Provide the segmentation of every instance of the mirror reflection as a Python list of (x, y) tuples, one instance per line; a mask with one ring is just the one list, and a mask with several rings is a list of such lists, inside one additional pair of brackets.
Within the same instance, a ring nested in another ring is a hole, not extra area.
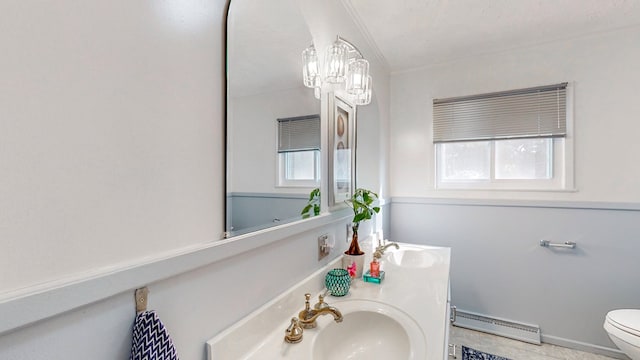
[(228, 78), (227, 109), (227, 232), (232, 236), (262, 229), (303, 218), (313, 217), (319, 210), (320, 169), (320, 101), (315, 98), (313, 90), (303, 86), (301, 52), (312, 44), (312, 37), (296, 3), (292, 0), (253, 1), (249, 0), (231, 0), (227, 25), (227, 74)]

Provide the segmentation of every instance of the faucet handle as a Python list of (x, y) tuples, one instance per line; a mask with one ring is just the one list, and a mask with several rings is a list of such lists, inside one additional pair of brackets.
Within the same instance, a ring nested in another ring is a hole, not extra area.
[(292, 318), (289, 327), (285, 331), (285, 341), (289, 343), (298, 343), (302, 340), (303, 334), (303, 328), (301, 327), (298, 318)]
[(313, 315), (312, 312), (310, 304), (311, 293), (306, 293), (305, 296), (305, 307), (299, 314), (300, 319), (304, 320)]
[(314, 309), (319, 310), (325, 308), (329, 306), (326, 302), (324, 302), (325, 295), (323, 294), (319, 294), (318, 298), (318, 302), (314, 305)]
[[(305, 294), (305, 308), (298, 313), (298, 318), (304, 321), (305, 321), (311, 318), (315, 315), (315, 311), (311, 309), (310, 302), (311, 295), (312, 294), (309, 293)], [(314, 328), (318, 325), (317, 324), (314, 320), (314, 322), (308, 324), (303, 322), (300, 326), (304, 328)]]

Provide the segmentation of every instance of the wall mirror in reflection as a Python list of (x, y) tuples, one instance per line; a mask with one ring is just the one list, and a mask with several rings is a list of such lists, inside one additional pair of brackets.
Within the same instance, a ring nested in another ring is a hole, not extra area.
[(303, 86), (301, 52), (312, 44), (312, 38), (296, 2), (292, 0), (273, 0), (267, 1), (231, 0), (227, 24), (227, 142), (226, 227), (229, 236), (242, 234), (313, 216), (319, 212), (320, 164), (320, 101), (315, 98), (313, 90)]

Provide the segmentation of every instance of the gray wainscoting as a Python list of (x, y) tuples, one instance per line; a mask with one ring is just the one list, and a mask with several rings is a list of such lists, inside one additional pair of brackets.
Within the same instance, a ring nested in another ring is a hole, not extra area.
[[(640, 308), (640, 210), (633, 204), (530, 202), (507, 201), (493, 202), (415, 198), (394, 198), (391, 202), (390, 240), (405, 242), (452, 247), (451, 276), (452, 302), (458, 308), (490, 316), (540, 325), (543, 341), (580, 349), (609, 354), (616, 348), (603, 329), (604, 317), (609, 310), (619, 308)], [(542, 239), (560, 243), (571, 240), (577, 243), (576, 250), (542, 248), (539, 243)]]
[(234, 234), (239, 234), (281, 224), (292, 221), (301, 219), (300, 213), (307, 203), (309, 195), (305, 194), (286, 194), (264, 193), (232, 193), (227, 198), (227, 209), (232, 215), (227, 221), (233, 230)]

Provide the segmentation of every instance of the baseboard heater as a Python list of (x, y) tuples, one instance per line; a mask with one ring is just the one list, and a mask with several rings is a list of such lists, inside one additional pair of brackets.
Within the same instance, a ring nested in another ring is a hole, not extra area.
[(535, 325), (525, 324), (504, 319), (491, 317), (463, 310), (456, 309), (453, 317), (453, 324), (456, 326), (484, 332), (539, 345), (541, 344), (541, 334), (539, 326)]

